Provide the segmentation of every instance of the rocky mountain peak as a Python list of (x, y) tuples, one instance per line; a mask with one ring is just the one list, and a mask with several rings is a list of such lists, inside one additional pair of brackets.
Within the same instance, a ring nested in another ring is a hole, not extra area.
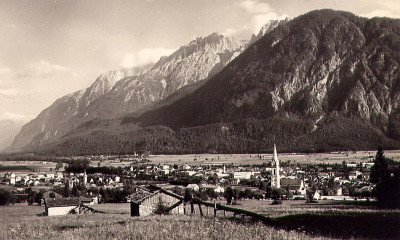
[(37, 146), (58, 138), (79, 125), (94, 118), (112, 118), (136, 111), (150, 104), (165, 98), (184, 86), (206, 79), (219, 71), (244, 49), (244, 42), (232, 38), (228, 38), (216, 32), (208, 36), (196, 38), (167, 57), (163, 57), (153, 66), (146, 66), (142, 68), (137, 68), (108, 71), (99, 76), (93, 84), (86, 89), (75, 94), (63, 97), (63, 104), (56, 104), (45, 110), (46, 117), (40, 116), (27, 124), (16, 138), (13, 147), (19, 148), (31, 144)]
[(251, 38), (250, 43), (251, 44), (262, 38), (264, 35), (270, 32), (274, 29), (281, 24), (289, 22), (291, 19), (288, 17), (284, 18), (286, 19), (278, 20), (271, 20), (264, 24), (257, 35), (253, 34)]

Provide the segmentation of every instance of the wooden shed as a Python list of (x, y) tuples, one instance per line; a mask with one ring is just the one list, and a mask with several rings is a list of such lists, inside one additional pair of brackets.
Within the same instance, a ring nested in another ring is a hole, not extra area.
[(47, 216), (65, 215), (69, 213), (75, 209), (79, 208), (80, 203), (80, 199), (78, 198), (68, 198), (52, 199), (48, 198), (46, 199), (45, 200), (45, 212)]
[(130, 205), (131, 207), (131, 216), (146, 216), (154, 214), (160, 207), (161, 204), (166, 212), (177, 214), (184, 214), (183, 197), (163, 189), (159, 189), (152, 192), (149, 191), (146, 195), (142, 190), (139, 194), (140, 198), (131, 197)]

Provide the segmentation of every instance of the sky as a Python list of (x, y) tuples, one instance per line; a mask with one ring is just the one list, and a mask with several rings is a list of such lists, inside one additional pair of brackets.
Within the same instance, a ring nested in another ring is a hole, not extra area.
[(167, 55), (195, 38), (217, 32), (241, 39), (249, 39), (252, 33), (257, 33), (264, 23), (274, 19), (293, 18), (312, 10), (327, 8), (349, 11), (365, 17), (381, 16), (400, 18), (400, 0), (226, 0), (53, 0), (0, 0), (0, 25), (1, 29), (0, 40), (0, 120), (27, 121), (33, 119), (44, 109), (49, 106), (57, 99), (69, 93), (89, 87), (101, 73), (115, 69), (138, 66), (157, 61), (162, 55)]

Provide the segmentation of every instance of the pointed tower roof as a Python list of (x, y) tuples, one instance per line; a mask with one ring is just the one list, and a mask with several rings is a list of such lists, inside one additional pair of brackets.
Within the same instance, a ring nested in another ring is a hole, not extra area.
[(276, 163), (278, 167), (279, 165), (279, 160), (277, 154), (276, 145), (274, 142), (274, 148), (273, 159), (275, 163), (275, 165)]

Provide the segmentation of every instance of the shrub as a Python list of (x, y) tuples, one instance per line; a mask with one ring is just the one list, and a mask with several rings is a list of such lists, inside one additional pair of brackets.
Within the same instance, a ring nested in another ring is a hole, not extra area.
[(9, 191), (4, 189), (0, 189), (0, 205), (7, 205), (11, 202), (12, 202), (14, 198), (13, 194)]

